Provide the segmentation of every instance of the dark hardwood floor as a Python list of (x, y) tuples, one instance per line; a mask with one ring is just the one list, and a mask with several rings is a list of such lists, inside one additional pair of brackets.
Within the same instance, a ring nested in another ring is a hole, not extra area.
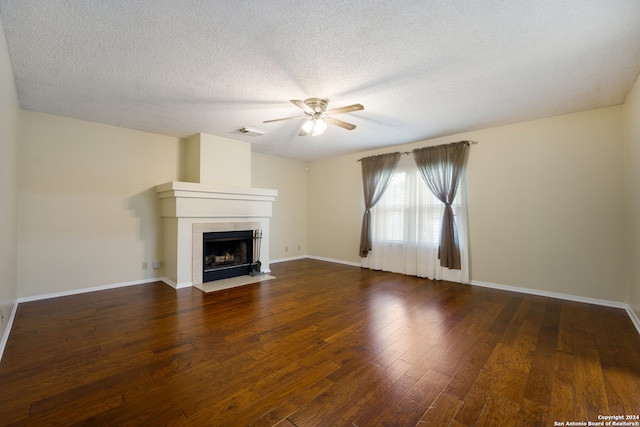
[(41, 426), (245, 426), (553, 426), (556, 421), (600, 421), (599, 415), (640, 415), (640, 336), (624, 310), (373, 271), (314, 260), (297, 260), (272, 265), (274, 280), (208, 294), (192, 289), (175, 290), (161, 282), (20, 304), (0, 367), (0, 425)]

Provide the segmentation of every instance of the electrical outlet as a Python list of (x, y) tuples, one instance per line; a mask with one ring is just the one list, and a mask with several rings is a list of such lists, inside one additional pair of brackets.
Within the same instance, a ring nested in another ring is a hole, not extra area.
[(159, 269), (161, 265), (160, 261), (158, 260), (154, 260), (153, 263), (153, 269)]
[(0, 327), (3, 323), (4, 317), (3, 311), (0, 310)]
[(298, 245), (298, 251), (302, 250), (301, 249), (301, 245)]
[(285, 252), (288, 252), (288, 246), (285, 246)]
[(145, 260), (143, 263), (142, 261), (142, 270), (147, 270), (148, 268), (148, 264)]

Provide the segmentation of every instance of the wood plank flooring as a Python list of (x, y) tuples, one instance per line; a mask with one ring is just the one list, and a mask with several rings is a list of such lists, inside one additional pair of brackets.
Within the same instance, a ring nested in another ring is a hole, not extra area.
[(569, 421), (597, 422), (602, 415), (640, 416), (640, 337), (624, 310), (412, 277), (307, 259), (272, 264), (274, 280), (206, 294), (194, 288), (175, 290), (161, 282), (20, 304), (0, 367), (0, 425), (7, 426), (246, 426), (552, 426)]

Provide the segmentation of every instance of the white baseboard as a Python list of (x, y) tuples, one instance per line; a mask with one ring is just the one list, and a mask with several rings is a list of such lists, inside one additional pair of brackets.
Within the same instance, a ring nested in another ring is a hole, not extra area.
[(341, 264), (353, 266), (357, 267), (361, 267), (361, 263), (352, 262), (336, 259), (322, 257), (314, 256), (310, 256), (312, 255), (306, 257), (308, 258), (323, 261), (331, 262)]
[(290, 257), (286, 258), (282, 258), (268, 261), (271, 264), (283, 262), (296, 260), (305, 259), (309, 257), (306, 255), (301, 255), (299, 256)]
[(348, 265), (360, 267), (361, 266), (359, 263), (349, 262), (337, 259), (321, 257), (317, 256), (309, 255), (302, 255), (298, 256), (270, 260), (270, 264), (305, 259), (311, 259), (330, 262), (335, 263)]
[(187, 282), (177, 283), (169, 278), (163, 277), (158, 279), (157, 280), (161, 281), (175, 289), (181, 289), (190, 287), (194, 286), (192, 282)]
[(628, 305), (624, 303), (615, 301), (598, 299), (554, 292), (539, 290), (535, 289), (510, 286), (472, 280), (470, 283), (473, 285), (478, 286), (496, 289), (547, 297), (585, 303), (611, 307), (627, 309)]
[(129, 286), (144, 284), (162, 281), (168, 284), (165, 278), (150, 278), (141, 280), (117, 283), (88, 288), (79, 289), (66, 291), (55, 293), (31, 296), (18, 298), (17, 302), (19, 303), (35, 301), (79, 294), (97, 291), (106, 290)]
[(2, 356), (9, 337), (9, 336), (16, 313), (17, 313), (18, 301), (14, 301), (13, 306), (6, 325), (3, 335), (0, 340), (0, 361), (2, 358)]
[(632, 322), (640, 334), (640, 320), (634, 310), (629, 306), (627, 306), (626, 310)]

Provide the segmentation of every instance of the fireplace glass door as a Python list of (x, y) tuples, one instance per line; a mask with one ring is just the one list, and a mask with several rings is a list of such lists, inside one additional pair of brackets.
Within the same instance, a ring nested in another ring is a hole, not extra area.
[(253, 230), (243, 230), (241, 231), (232, 231), (203, 233), (203, 283), (221, 279), (249, 274), (253, 260)]

